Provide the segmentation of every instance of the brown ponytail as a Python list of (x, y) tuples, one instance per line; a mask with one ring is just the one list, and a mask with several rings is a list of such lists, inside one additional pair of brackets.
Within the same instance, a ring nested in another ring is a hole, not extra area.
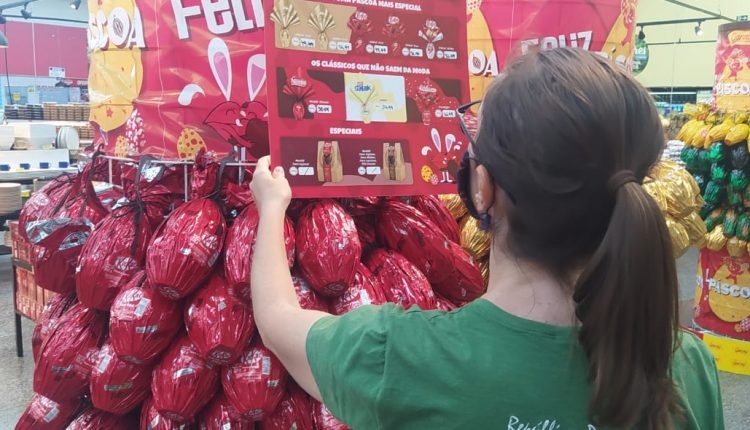
[(676, 411), (676, 392), (669, 374), (677, 327), (678, 289), (669, 233), (662, 214), (653, 199), (636, 182), (623, 185), (616, 191), (615, 204), (607, 231), (601, 244), (578, 281), (574, 297), (577, 303), (576, 314), (581, 324), (579, 337), (589, 359), (589, 373), (593, 393), (590, 408), (596, 421), (618, 428), (629, 427), (637, 424), (639, 429), (672, 429), (672, 418)]
[(594, 424), (612, 428), (670, 429), (680, 405), (670, 373), (677, 336), (678, 288), (670, 237), (660, 208), (639, 184), (659, 159), (664, 145), (662, 124), (648, 92), (627, 73), (603, 58), (582, 50), (566, 48), (544, 51), (525, 56), (510, 64), (503, 77), (494, 82), (485, 97), (475, 151), (478, 161), (487, 168), (498, 186), (514, 197), (505, 201), (506, 251), (518, 258), (537, 263), (561, 279), (575, 279), (576, 316), (580, 322), (579, 340), (589, 359), (589, 375), (592, 391), (589, 414)]

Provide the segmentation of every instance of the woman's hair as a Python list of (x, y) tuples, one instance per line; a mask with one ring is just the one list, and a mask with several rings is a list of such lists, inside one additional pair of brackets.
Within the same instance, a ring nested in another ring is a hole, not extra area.
[(672, 418), (680, 409), (670, 370), (677, 337), (678, 288), (670, 236), (659, 207), (639, 184), (659, 159), (665, 142), (660, 118), (647, 91), (620, 67), (594, 54), (579, 49), (561, 48), (530, 54), (511, 63), (504, 74), (489, 89), (484, 100), (477, 138), (476, 158), (486, 167), (495, 181), (515, 202), (507, 201), (507, 248), (514, 257), (535, 262), (565, 280), (578, 274), (574, 294), (577, 317), (581, 324), (579, 338), (588, 358), (592, 396), (588, 414), (596, 424), (609, 427), (672, 428)]

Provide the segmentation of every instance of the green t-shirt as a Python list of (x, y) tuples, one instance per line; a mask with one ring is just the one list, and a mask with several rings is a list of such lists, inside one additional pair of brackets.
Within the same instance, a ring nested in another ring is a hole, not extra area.
[[(307, 339), (307, 357), (324, 401), (335, 416), (355, 430), (380, 429), (502, 429), (515, 430), (596, 430), (586, 417), (591, 390), (587, 381), (587, 360), (575, 337), (576, 328), (553, 326), (520, 318), (507, 313), (488, 301), (480, 299), (452, 312), (408, 310), (392, 305), (363, 307), (340, 317), (324, 317), (312, 327)], [(673, 377), (682, 395), (686, 420), (678, 428), (720, 430), (724, 428), (722, 405), (715, 362), (707, 349), (695, 336), (685, 333), (673, 363)]]

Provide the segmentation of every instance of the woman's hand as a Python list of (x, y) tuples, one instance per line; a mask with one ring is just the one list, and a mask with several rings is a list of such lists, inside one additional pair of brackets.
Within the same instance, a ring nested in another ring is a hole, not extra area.
[(277, 214), (284, 214), (291, 200), (292, 194), (290, 186), (286, 178), (282, 167), (276, 167), (272, 172), (270, 169), (270, 157), (266, 156), (259, 159), (250, 186), (253, 193), (254, 199), (260, 214), (268, 213)]

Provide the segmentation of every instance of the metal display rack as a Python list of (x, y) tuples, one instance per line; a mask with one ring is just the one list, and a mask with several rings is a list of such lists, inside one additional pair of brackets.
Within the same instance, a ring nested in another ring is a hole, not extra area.
[[(27, 261), (14, 255), (11, 260), (12, 266), (13, 297), (15, 313), (15, 326), (16, 348), (18, 357), (23, 357), (24, 353), (23, 343), (22, 322), (23, 317), (27, 318), (33, 321), (35, 318), (19, 309), (18, 304), (18, 292), (19, 282), (17, 273), (17, 269), (23, 270), (33, 275), (33, 268), (30, 261)], [(155, 159), (150, 162), (157, 165), (173, 166), (183, 166), (184, 201), (189, 201), (190, 181), (190, 171), (195, 164), (193, 160), (163, 160)], [(138, 165), (139, 161), (135, 159), (129, 158), (101, 155), (101, 158), (108, 160), (108, 179), (110, 184), (115, 182), (113, 177), (114, 167), (114, 163)], [(255, 167), (256, 163), (239, 160), (235, 162), (224, 163), (226, 166), (237, 167), (239, 171), (239, 182), (244, 181), (245, 167)], [(6, 215), (0, 215), (0, 225), (5, 226), (6, 222), (10, 220), (17, 220), (21, 211), (15, 213)], [(244, 150), (239, 153), (244, 159)], [(46, 304), (42, 302), (42, 307)], [(36, 288), (41, 289), (38, 285)]]

